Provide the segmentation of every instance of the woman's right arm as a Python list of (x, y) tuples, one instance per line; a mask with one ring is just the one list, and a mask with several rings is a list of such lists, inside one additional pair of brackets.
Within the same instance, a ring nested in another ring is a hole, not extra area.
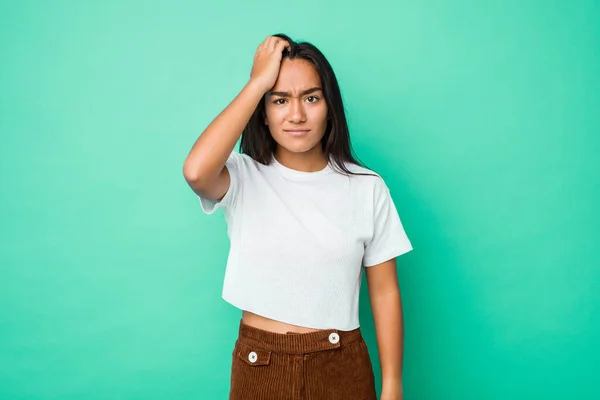
[(290, 44), (277, 37), (269, 36), (258, 48), (255, 56), (250, 79), (243, 89), (225, 109), (216, 117), (195, 142), (186, 159), (183, 166), (183, 174), (190, 187), (198, 194), (208, 199), (219, 200), (223, 198), (230, 186), (230, 175), (225, 163), (233, 150), (245, 127), (262, 97), (276, 82), (281, 62), (283, 49)]

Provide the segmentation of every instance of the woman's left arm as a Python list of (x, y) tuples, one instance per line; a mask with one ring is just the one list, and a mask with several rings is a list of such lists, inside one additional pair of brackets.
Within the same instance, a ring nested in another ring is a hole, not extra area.
[(381, 400), (403, 400), (402, 378), (403, 356), (403, 346), (404, 336), (402, 306), (400, 291), (397, 278), (396, 265), (396, 258), (365, 269), (369, 292), (369, 296), (374, 320), (380, 360), (382, 383)]

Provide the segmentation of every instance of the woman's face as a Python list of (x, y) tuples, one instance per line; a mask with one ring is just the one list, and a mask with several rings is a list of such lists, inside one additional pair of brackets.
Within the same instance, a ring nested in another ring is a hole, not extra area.
[(264, 122), (269, 128), (271, 135), (281, 148), (294, 153), (301, 153), (311, 151), (322, 153), (320, 143), (326, 129), (328, 116), (328, 109), (321, 86), (321, 80), (315, 68), (307, 60), (286, 58), (282, 61), (277, 81), (273, 88), (265, 94), (265, 106), (266, 116)]

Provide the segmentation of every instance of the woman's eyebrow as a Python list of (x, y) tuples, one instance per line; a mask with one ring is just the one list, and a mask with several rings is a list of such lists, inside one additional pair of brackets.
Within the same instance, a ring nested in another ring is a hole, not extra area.
[[(289, 92), (277, 91), (273, 91), (269, 93), (271, 97), (272, 96), (291, 97), (290, 93)], [(316, 91), (321, 91), (323, 90), (319, 87), (314, 87), (303, 91), (300, 95), (304, 95), (312, 93)]]

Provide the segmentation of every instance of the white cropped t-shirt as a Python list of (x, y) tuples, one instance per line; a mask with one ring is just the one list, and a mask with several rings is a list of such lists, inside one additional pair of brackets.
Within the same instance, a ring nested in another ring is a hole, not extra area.
[(218, 207), (223, 210), (227, 225), (230, 247), (225, 273), (222, 298), (236, 307), (275, 320), (309, 328), (351, 330), (359, 327), (359, 294), (364, 267), (373, 266), (413, 250), (406, 234), (387, 186), (380, 176), (369, 170), (352, 163), (346, 163), (347, 168), (354, 172), (372, 173), (378, 176), (343, 175), (334, 170), (331, 163), (321, 171), (305, 172), (291, 169), (281, 164), (273, 157), (270, 165), (264, 165), (254, 160), (250, 156), (233, 151), (226, 162), (230, 175), (230, 187), (221, 201), (210, 200), (199, 196), (202, 210), (211, 215)]

